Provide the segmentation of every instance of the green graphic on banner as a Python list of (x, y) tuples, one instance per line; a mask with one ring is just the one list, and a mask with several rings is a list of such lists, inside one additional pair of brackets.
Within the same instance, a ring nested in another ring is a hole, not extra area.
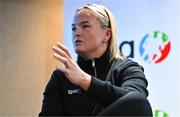
[(158, 110), (158, 109), (154, 111), (154, 117), (169, 117), (169, 115), (165, 112), (161, 110)]

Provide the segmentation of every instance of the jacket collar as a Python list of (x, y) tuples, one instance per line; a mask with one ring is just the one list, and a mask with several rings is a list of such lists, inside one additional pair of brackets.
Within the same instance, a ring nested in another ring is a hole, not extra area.
[(79, 55), (78, 54), (77, 61), (80, 66), (84, 65), (82, 66), (92, 66), (92, 61), (95, 61), (96, 67), (101, 66), (105, 66), (109, 64), (110, 62), (110, 56), (108, 55), (110, 55), (108, 51), (106, 51), (101, 57), (92, 59), (90, 60), (86, 60), (82, 57)]

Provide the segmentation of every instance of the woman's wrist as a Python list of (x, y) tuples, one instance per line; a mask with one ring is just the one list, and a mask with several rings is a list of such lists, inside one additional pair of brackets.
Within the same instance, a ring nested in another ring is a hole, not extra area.
[(90, 75), (85, 73), (83, 76), (82, 80), (80, 82), (79, 86), (85, 90), (86, 92), (90, 86), (91, 82), (91, 76)]

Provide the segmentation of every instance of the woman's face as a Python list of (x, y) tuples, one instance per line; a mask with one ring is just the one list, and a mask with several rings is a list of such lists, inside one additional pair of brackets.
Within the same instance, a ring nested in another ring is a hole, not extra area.
[(92, 13), (92, 11), (88, 9), (82, 9), (75, 15), (72, 26), (73, 36), (73, 43), (76, 53), (80, 54), (83, 57), (87, 58), (87, 59), (101, 56), (100, 54), (104, 53), (107, 47), (108, 40), (110, 37), (108, 33), (106, 28), (102, 28), (102, 27), (96, 16)]

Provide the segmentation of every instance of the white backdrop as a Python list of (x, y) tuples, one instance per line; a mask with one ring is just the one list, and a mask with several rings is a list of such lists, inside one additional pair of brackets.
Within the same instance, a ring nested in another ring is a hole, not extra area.
[[(149, 94), (148, 98), (152, 106), (154, 115), (156, 117), (180, 117), (178, 110), (180, 111), (180, 61), (180, 53), (178, 52), (180, 49), (180, 45), (179, 41), (180, 37), (180, 2), (177, 0), (82, 0), (64, 0), (64, 27), (65, 37), (64, 42), (66, 46), (70, 49), (72, 55), (76, 60), (76, 55), (73, 48), (71, 41), (72, 40), (71, 29), (72, 20), (73, 18), (75, 9), (87, 3), (95, 3), (102, 4), (109, 8), (113, 13), (116, 18), (118, 24), (119, 42), (119, 47), (121, 44), (121, 50), (124, 56), (129, 56), (140, 64), (144, 67), (146, 76), (148, 80), (149, 84), (148, 86)], [(156, 62), (159, 60), (158, 64)]]

